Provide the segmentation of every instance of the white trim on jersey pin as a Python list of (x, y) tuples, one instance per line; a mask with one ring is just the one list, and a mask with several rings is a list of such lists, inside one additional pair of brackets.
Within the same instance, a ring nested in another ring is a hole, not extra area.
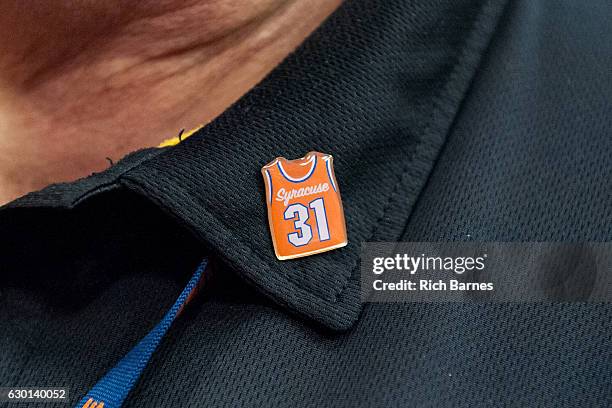
[[(283, 157), (279, 157), (262, 167), (262, 173), (266, 189), (266, 201), (270, 231), (275, 254), (279, 260), (284, 260), (308, 256), (347, 246), (347, 238), (343, 207), (333, 167), (333, 156), (317, 152), (311, 152), (301, 158), (289, 161)], [(320, 160), (324, 162), (325, 166), (317, 166)]]

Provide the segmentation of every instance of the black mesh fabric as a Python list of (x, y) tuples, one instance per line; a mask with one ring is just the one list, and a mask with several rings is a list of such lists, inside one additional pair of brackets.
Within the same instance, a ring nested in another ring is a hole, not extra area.
[[(130, 407), (151, 406), (353, 406), (494, 406), (599, 407), (612, 406), (612, 307), (608, 304), (360, 304), (355, 270), (361, 240), (606, 241), (612, 240), (612, 104), (612, 26), (608, 25), (612, 6), (605, 2), (524, 2), (435, 2), (371, 1), (347, 2), (286, 61), (221, 117), (175, 148), (137, 152), (105, 173), (77, 182), (34, 193), (0, 210), (0, 386), (31, 385), (68, 386), (75, 402), (160, 319), (203, 254), (211, 255), (215, 272), (200, 297), (178, 318), (126, 404)], [(260, 167), (275, 156), (298, 157), (311, 149), (333, 154), (346, 214), (350, 245), (342, 250), (284, 263), (275, 260), (268, 232)]]

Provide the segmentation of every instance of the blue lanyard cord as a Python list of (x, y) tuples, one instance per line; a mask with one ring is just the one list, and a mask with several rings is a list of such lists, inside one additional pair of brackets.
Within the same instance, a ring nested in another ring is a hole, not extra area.
[(176, 301), (160, 322), (100, 380), (94, 386), (81, 400), (75, 408), (119, 408), (122, 404), (135, 384), (170, 326), (196, 288), (207, 265), (206, 257), (198, 267)]

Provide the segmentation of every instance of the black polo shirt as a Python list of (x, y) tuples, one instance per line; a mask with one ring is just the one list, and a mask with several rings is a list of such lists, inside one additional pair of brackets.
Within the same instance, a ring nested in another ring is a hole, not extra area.
[[(72, 183), (54, 185), (9, 204), (0, 210), (0, 386), (69, 386), (73, 404), (160, 320), (204, 255), (213, 263), (212, 273), (200, 295), (175, 322), (126, 404), (130, 406), (606, 406), (612, 405), (612, 307), (608, 304), (529, 304), (361, 303), (359, 297), (359, 248), (364, 241), (608, 241), (612, 239), (612, 25), (612, 5), (604, 1), (365, 1), (347, 2), (274, 71), (221, 116), (175, 147), (137, 151), (102, 173)], [(261, 167), (276, 156), (299, 157), (312, 149), (332, 154), (344, 204), (349, 244), (345, 248), (296, 260), (277, 261), (268, 229)]]

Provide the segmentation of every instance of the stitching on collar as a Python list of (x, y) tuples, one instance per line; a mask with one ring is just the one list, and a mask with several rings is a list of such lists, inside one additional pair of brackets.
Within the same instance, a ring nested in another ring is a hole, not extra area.
[[(507, 3), (505, 1), (498, 16), (491, 0), (483, 7), (475, 20), (468, 36), (455, 62), (446, 82), (434, 99), (432, 113), (427, 123), (424, 127), (421, 136), (415, 146), (415, 154), (407, 163), (399, 174), (397, 182), (387, 199), (380, 215), (373, 224), (367, 241), (373, 240), (378, 231), (382, 221), (389, 211), (394, 200), (398, 195), (400, 187), (411, 170), (415, 168), (415, 161), (420, 158), (427, 162), (435, 162), (448, 135), (448, 131), (458, 111), (462, 101), (469, 91), (469, 79), (474, 77), (482, 61), (482, 56), (488, 47), (494, 34)], [(428, 137), (436, 137), (428, 134), (435, 131), (435, 120), (437, 113), (446, 116), (446, 129), (440, 129), (445, 133), (437, 143), (439, 147), (433, 151), (428, 152), (425, 143)], [(453, 85), (462, 78), (460, 68), (470, 63), (474, 62), (474, 68), (469, 73), (469, 77), (466, 86), (458, 91)], [(359, 263), (359, 257), (357, 257), (345, 282), (335, 295), (336, 299), (341, 296), (348, 286), (350, 280), (355, 279)], [(486, 42), (479, 41), (478, 34), (489, 18), (494, 18), (494, 23)], [(455, 106), (454, 111), (443, 111), (443, 99), (452, 99)], [(424, 187), (427, 181), (424, 181), (415, 195), (415, 204)], [(427, 153), (431, 153), (433, 157), (427, 157)], [(477, 61), (472, 61), (475, 57)], [(426, 170), (430, 172), (431, 168)]]
[[(414, 154), (402, 169), (392, 191), (388, 196), (380, 214), (371, 225), (368, 240), (374, 240), (381, 226), (381, 222), (392, 208), (402, 185), (416, 176), (422, 182), (411, 191), (411, 198), (416, 202), (426, 183), (426, 175), (431, 171), (447, 137), (454, 118), (457, 114), (462, 101), (468, 93), (470, 83), (482, 61), (484, 53), (492, 39), (508, 1), (497, 2), (492, 0), (482, 6), (456, 58), (452, 68), (438, 94), (433, 100), (431, 114), (420, 133), (420, 137), (414, 147)], [(355, 254), (353, 264), (349, 269), (348, 275), (343, 269), (340, 280), (344, 282), (336, 285), (332, 299), (328, 299), (312, 289), (304, 286), (289, 275), (283, 274), (275, 275), (274, 281), (312, 296), (325, 304), (338, 304), (346, 295), (348, 288), (359, 280), (356, 273), (359, 263), (359, 256)], [(324, 316), (319, 318), (336, 329), (347, 329), (357, 318), (360, 304), (352, 308), (350, 303), (337, 312), (342, 312), (344, 316)], [(185, 199), (194, 203), (221, 227), (225, 236), (234, 237), (232, 231), (213, 213), (205, 208), (201, 200), (186, 193), (185, 189), (181, 188)], [(240, 249), (253, 255), (262, 268), (270, 271), (270, 267), (259, 251), (241, 240), (236, 240)], [(146, 191), (146, 182), (129, 177), (129, 174), (123, 173), (120, 181), (136, 190)], [(259, 283), (258, 287), (272, 295), (280, 303), (288, 303)], [(163, 200), (156, 198), (158, 205), (173, 212)], [(240, 268), (232, 259), (226, 258), (231, 266)], [(300, 298), (292, 298), (289, 303), (300, 304)], [(251, 281), (253, 279), (247, 271), (243, 276)], [(198, 230), (189, 225), (190, 230), (198, 234)], [(157, 156), (146, 158), (142, 164)], [(301, 309), (300, 314), (309, 315)], [(205, 127), (197, 132), (205, 132)]]

